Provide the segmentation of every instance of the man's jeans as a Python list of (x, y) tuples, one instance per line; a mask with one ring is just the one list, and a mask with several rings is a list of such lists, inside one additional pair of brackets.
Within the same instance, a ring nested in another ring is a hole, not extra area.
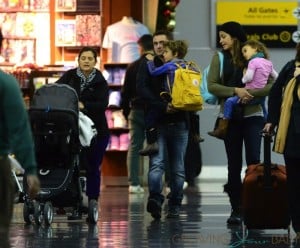
[(170, 123), (161, 125), (158, 130), (158, 138), (159, 152), (156, 154), (150, 156), (150, 165), (148, 175), (149, 199), (155, 199), (162, 204), (164, 200), (164, 195), (162, 195), (163, 185), (163, 175), (165, 171), (165, 165), (170, 165), (170, 184), (171, 194), (169, 200), (169, 205), (180, 206), (183, 196), (183, 186), (185, 178), (184, 161), (188, 138), (188, 130), (187, 126), (185, 122), (178, 122), (176, 123)]
[(130, 145), (128, 149), (127, 158), (127, 168), (130, 184), (136, 186), (136, 185), (140, 185), (139, 174), (141, 161), (141, 157), (139, 154), (139, 152), (143, 147), (144, 142), (145, 138), (145, 122), (144, 111), (140, 109), (131, 109), (129, 116), (129, 123), (130, 141)]

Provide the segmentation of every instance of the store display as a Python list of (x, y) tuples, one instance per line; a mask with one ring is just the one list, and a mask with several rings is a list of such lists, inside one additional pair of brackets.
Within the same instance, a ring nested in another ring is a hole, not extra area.
[(0, 3), (0, 9), (5, 10), (8, 12), (11, 11), (22, 11), (29, 10), (29, 0), (1, 0)]
[(126, 63), (130, 63), (134, 61), (139, 58), (140, 54), (139, 53), (137, 41), (142, 35), (150, 33), (148, 28), (140, 22), (135, 20), (131, 17), (123, 16), (122, 20), (108, 26), (107, 27), (104, 36), (102, 46), (103, 48), (110, 49), (110, 58), (107, 59), (112, 62)]
[(79, 46), (100, 46), (101, 42), (101, 19), (100, 15), (76, 15), (75, 20), (76, 18), (76, 45)]
[[(138, 57), (136, 42), (141, 35), (149, 33), (148, 29), (142, 22), (142, 10), (140, 1), (106, 0), (24, 0), (2, 0), (0, 4), (0, 21), (5, 39), (1, 53), (0, 68), (9, 68), (10, 73), (15, 73), (19, 80), (27, 105), (29, 102), (34, 90), (44, 84), (53, 83), (65, 68), (49, 68), (45, 69), (45, 65), (56, 65), (75, 66), (78, 52), (84, 46), (93, 46), (99, 53), (97, 68), (107, 70), (109, 87), (113, 91), (120, 92), (122, 86), (127, 65)], [(116, 136), (118, 140), (112, 146), (119, 148), (113, 151), (108, 149), (103, 161), (103, 176), (125, 176), (125, 183), (127, 183), (126, 157), (129, 141), (129, 129), (120, 112), (118, 93), (113, 93), (115, 104), (107, 110), (108, 123), (112, 134)], [(115, 49), (113, 54), (116, 59), (117, 64), (109, 65), (107, 58), (100, 53), (105, 46), (101, 42), (106, 40), (106, 45)], [(35, 68), (27, 68), (26, 73), (15, 68), (22, 68), (27, 64), (33, 64)], [(124, 26), (113, 26), (113, 20), (119, 20)], [(106, 30), (110, 35), (105, 39), (102, 30)], [(116, 183), (121, 185), (123, 181), (119, 177)], [(115, 37), (111, 32), (117, 32)]]
[(119, 137), (119, 150), (122, 151), (127, 151), (129, 147), (130, 138), (128, 133), (122, 133)]
[(108, 106), (111, 107), (120, 107), (121, 97), (120, 91), (111, 91), (109, 95), (109, 101)]
[[(45, 31), (45, 26), (49, 26), (49, 13), (17, 12), (11, 12), (7, 13), (6, 11), (0, 12), (0, 19), (1, 27), (4, 39), (1, 54), (4, 59), (4, 63), (10, 63), (18, 65), (18, 66), (29, 63), (34, 63), (38, 62), (41, 64), (45, 63), (49, 63), (49, 56), (44, 56), (48, 53), (50, 53), (50, 37), (50, 32)], [(37, 52), (42, 50), (44, 54), (40, 54), (39, 53), (37, 57)]]
[(107, 148), (108, 153), (110, 151), (118, 152), (122, 153), (127, 152), (129, 143), (129, 131), (126, 120), (123, 115), (120, 105), (121, 99), (121, 88), (123, 84), (124, 77), (126, 69), (128, 64), (124, 63), (104, 63), (104, 69), (105, 73), (102, 73), (106, 76), (110, 89), (108, 108), (105, 113), (108, 125), (111, 132), (111, 137), (110, 142)]
[(31, 0), (30, 3), (30, 9), (34, 10), (35, 11), (49, 11), (49, 8), (50, 0)]
[(36, 45), (36, 39), (32, 38), (17, 38), (7, 37), (3, 40), (2, 49), (2, 55), (4, 59), (5, 62), (7, 62), (20, 65), (28, 63), (31, 63), (36, 61), (35, 49)]
[(55, 9), (57, 12), (61, 12), (76, 11), (76, 0), (55, 0)]
[(56, 20), (56, 26), (55, 45), (58, 46), (75, 46), (76, 44), (76, 21), (74, 20)]
[(107, 75), (107, 82), (110, 84), (114, 84), (118, 85), (122, 84), (123, 86), (126, 70), (126, 68), (123, 68), (121, 65), (120, 67), (116, 67), (108, 68), (105, 69), (104, 74)]
[[(97, 0), (91, 0), (87, 1), (79, 0), (74, 1), (72, 0), (65, 0), (58, 3), (60, 7), (56, 6), (55, 11), (56, 22), (55, 35), (55, 46), (56, 62), (62, 63), (76, 61), (79, 50), (84, 46), (90, 46), (96, 49), (100, 53), (102, 24), (101, 19), (100, 6), (101, 2)], [(85, 3), (86, 8), (82, 8)], [(76, 7), (73, 6), (74, 3)]]

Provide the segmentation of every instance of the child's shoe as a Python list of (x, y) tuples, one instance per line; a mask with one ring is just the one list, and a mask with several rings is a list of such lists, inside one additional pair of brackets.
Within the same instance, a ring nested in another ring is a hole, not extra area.
[(205, 139), (200, 135), (196, 134), (194, 136), (193, 134), (193, 138), (192, 136), (194, 142), (196, 143), (200, 142), (204, 142)]
[(144, 189), (139, 185), (130, 185), (128, 189), (129, 193), (134, 194), (144, 193)]
[(209, 135), (217, 138), (220, 139), (224, 140), (226, 136), (227, 132), (228, 125), (229, 121), (228, 119), (220, 119), (218, 125), (218, 127), (213, 131), (208, 132)]

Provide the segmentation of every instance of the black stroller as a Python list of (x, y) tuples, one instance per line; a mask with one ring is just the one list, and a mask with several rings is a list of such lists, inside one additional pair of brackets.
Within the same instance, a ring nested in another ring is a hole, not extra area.
[[(44, 221), (45, 225), (51, 225), (53, 218), (53, 207), (61, 209), (71, 207), (76, 211), (83, 213), (83, 198), (84, 178), (80, 177), (80, 156), (81, 146), (79, 140), (78, 111), (78, 97), (75, 90), (68, 85), (60, 84), (49, 84), (41, 87), (35, 93), (29, 111), (29, 117), (31, 124), (35, 145), (36, 156), (38, 167), (38, 174), (41, 184), (41, 189), (38, 195), (34, 201), (25, 201), (23, 210), (24, 222), (31, 223), (33, 219), (35, 223), (40, 224)], [(96, 223), (98, 218), (98, 202), (92, 199), (88, 204), (87, 211), (89, 223)], [(26, 185), (24, 185), (24, 190), (26, 194)]]

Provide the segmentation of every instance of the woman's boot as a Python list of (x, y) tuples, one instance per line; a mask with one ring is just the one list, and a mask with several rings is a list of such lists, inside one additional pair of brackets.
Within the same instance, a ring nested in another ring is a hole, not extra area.
[(241, 194), (235, 191), (231, 190), (228, 184), (225, 184), (224, 187), (224, 192), (226, 192), (228, 194), (231, 206), (231, 212), (230, 216), (227, 220), (227, 224), (232, 225), (240, 225), (242, 222), (241, 203)]
[(241, 208), (239, 201), (238, 201), (235, 199), (230, 199), (232, 210), (231, 208), (231, 212), (230, 216), (227, 220), (227, 224), (232, 225), (240, 225), (242, 223)]

